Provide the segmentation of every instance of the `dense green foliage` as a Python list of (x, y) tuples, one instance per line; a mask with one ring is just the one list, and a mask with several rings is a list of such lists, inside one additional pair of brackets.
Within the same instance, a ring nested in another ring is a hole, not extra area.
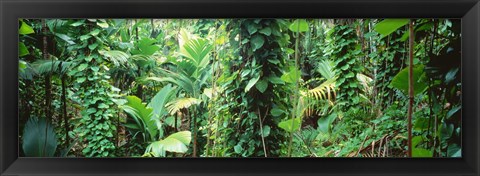
[(20, 19), (19, 24), (19, 101), (20, 143), (22, 156), (121, 157), (409, 157), (409, 145), (413, 157), (461, 157), (461, 48), (460, 21), (447, 19), (227, 19), (220, 20), (200, 19), (108, 19)]

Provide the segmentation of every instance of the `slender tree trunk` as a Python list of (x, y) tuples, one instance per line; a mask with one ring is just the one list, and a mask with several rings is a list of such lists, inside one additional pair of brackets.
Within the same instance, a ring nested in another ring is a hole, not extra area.
[(197, 124), (196, 119), (197, 114), (194, 112), (196, 112), (196, 108), (194, 108), (192, 113), (193, 132), (194, 130), (193, 139), (193, 157), (197, 157), (197, 130), (198, 132), (197, 128)]
[(67, 114), (66, 94), (66, 77), (64, 74), (61, 79), (62, 89), (62, 100), (63, 108), (62, 106), (63, 113), (62, 113), (64, 121), (65, 128), (66, 140), (66, 146), (69, 146), (69, 137), (68, 132), (70, 131), (69, 126), (69, 124)]
[[(47, 119), (48, 119), (52, 118), (51, 103), (51, 75), (52, 74), (48, 73), (44, 76), (45, 82), (44, 81), (45, 91), (45, 115)], [(42, 51), (43, 59), (47, 60), (49, 56), (48, 55), (48, 50), (47, 31), (48, 29), (46, 24), (46, 20), (44, 18), (42, 21), (43, 44), (43, 48)]]
[[(143, 86), (137, 82), (137, 87), (136, 96), (140, 98), (140, 99), (144, 99), (142, 98), (143, 92)], [(135, 29), (135, 37), (136, 41), (139, 41), (139, 36), (138, 25)], [(140, 68), (139, 67), (137, 72), (138, 76), (141, 76), (142, 72)], [(135, 20), (136, 25), (137, 24), (137, 20)]]
[(413, 69), (413, 61), (414, 37), (413, 24), (413, 20), (410, 20), (409, 29), (409, 96), (408, 117), (408, 157), (412, 157), (412, 118), (414, 98)]

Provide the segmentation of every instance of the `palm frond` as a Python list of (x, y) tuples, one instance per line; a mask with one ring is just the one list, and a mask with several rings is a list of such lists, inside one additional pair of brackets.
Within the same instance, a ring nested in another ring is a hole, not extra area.
[(33, 78), (35, 74), (35, 70), (30, 63), (22, 60), (20, 60), (19, 65), (19, 78), (26, 80), (33, 80)]
[(126, 98), (128, 102), (123, 106), (122, 107), (122, 108), (125, 112), (129, 114), (136, 123), (139, 128), (140, 126), (145, 141), (150, 140), (148, 141), (153, 141), (157, 135), (158, 131), (155, 119), (152, 118), (153, 114), (153, 109), (149, 107), (144, 103), (142, 103), (141, 99), (135, 96), (127, 96)]
[(189, 98), (183, 97), (185, 98), (179, 98), (170, 102), (166, 104), (166, 106), (170, 114), (173, 115), (180, 110), (186, 108), (188, 108), (193, 105), (197, 105), (201, 103), (201, 100), (196, 98)]
[(128, 62), (128, 58), (131, 57), (126, 53), (122, 51), (114, 50), (107, 51), (103, 50), (102, 50), (98, 52), (110, 61), (116, 66), (120, 66)]
[(336, 86), (335, 77), (332, 78), (327, 80), (318, 86), (312, 89), (306, 91), (302, 91), (301, 94), (302, 95), (299, 100), (299, 105), (296, 106), (300, 108), (297, 111), (299, 116), (300, 115), (305, 114), (305, 116), (309, 116), (313, 114), (316, 108), (314, 107), (317, 107), (325, 103), (321, 103), (318, 101), (325, 100), (326, 100), (328, 104), (333, 105), (332, 100), (333, 102), (335, 95), (336, 97), (336, 92), (335, 90)]
[(336, 83), (335, 79), (329, 79), (327, 80), (318, 86), (314, 88), (309, 90), (305, 93), (304, 94), (309, 97), (313, 97), (317, 100), (332, 100), (336, 95), (335, 89), (336, 87)]
[(168, 82), (176, 85), (183, 89), (186, 92), (191, 95), (195, 95), (197, 93), (195, 87), (195, 85), (192, 80), (185, 75), (184, 74), (180, 74), (164, 69), (159, 69), (159, 72), (165, 77), (148, 77), (144, 80), (150, 80), (162, 82)]
[(335, 65), (333, 61), (331, 60), (323, 60), (322, 62), (321, 60), (317, 66), (317, 70), (323, 77), (327, 79), (331, 79), (335, 77), (336, 72), (335, 69)]
[(199, 67), (201, 68), (208, 64), (208, 57), (210, 52), (213, 48), (213, 45), (210, 44), (208, 40), (199, 38), (201, 39), (198, 39), (190, 40), (183, 45), (184, 46), (180, 48), (180, 54), (185, 57), (189, 59), (190, 62), (194, 63), (194, 64), (197, 68)]
[(67, 72), (74, 64), (73, 62), (64, 61), (54, 60), (38, 60), (31, 64), (34, 70), (37, 75), (42, 75), (50, 73), (58, 73), (63, 74)]

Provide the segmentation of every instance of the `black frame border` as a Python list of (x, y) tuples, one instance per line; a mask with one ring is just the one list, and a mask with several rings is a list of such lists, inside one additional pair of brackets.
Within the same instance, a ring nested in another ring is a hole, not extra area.
[[(0, 0), (0, 152), (0, 175), (479, 175), (480, 141), (479, 119), (480, 62), (480, 0), (335, 0), (182, 0), (62, 0)], [(463, 92), (462, 96), (463, 158), (418, 159), (404, 158), (223, 158), (175, 158), (157, 159), (133, 158), (18, 158), (18, 97), (18, 61), (17, 53), (18, 29), (18, 18), (398, 18), (462, 18), (462, 72)]]

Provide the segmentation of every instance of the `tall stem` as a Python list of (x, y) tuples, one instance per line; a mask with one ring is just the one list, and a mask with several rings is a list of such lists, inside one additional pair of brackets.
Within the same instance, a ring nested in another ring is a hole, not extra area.
[(412, 157), (412, 113), (413, 108), (414, 98), (413, 69), (413, 55), (414, 41), (413, 20), (410, 20), (409, 29), (409, 96), (408, 117), (408, 157)]
[[(295, 96), (293, 100), (293, 108), (291, 120), (292, 120), (291, 129), (289, 144), (288, 149), (288, 154), (289, 158), (291, 155), (291, 151), (293, 140), (294, 128), (293, 130), (294, 125), (295, 117), (297, 113), (297, 107), (296, 109), (298, 98), (299, 88), (298, 83), (298, 79), (296, 79), (295, 82)], [(295, 44), (295, 69), (296, 69), (300, 66), (298, 64), (299, 52), (298, 46), (299, 44), (299, 36), (300, 26), (301, 25), (297, 24), (297, 28)], [(295, 74), (297, 74), (296, 70), (295, 72)], [(298, 75), (294, 76), (297, 77)]]

